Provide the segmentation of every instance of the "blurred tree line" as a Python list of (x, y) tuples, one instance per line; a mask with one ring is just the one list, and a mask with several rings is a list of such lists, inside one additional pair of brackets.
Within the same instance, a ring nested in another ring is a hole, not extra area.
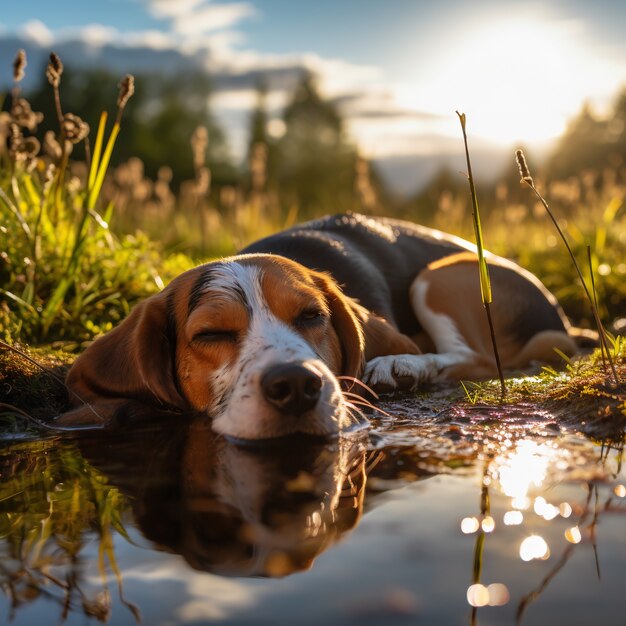
[[(426, 186), (409, 198), (394, 197), (371, 164), (363, 160), (347, 136), (344, 121), (334, 103), (323, 98), (313, 75), (303, 74), (282, 114), (284, 133), (279, 138), (270, 134), (266, 85), (257, 86), (257, 105), (250, 115), (245, 163), (236, 163), (229, 152), (227, 138), (211, 112), (211, 77), (198, 72), (167, 77), (147, 74), (136, 76), (136, 92), (127, 109), (112, 161), (114, 166), (139, 156), (146, 176), (155, 180), (162, 165), (172, 169), (172, 189), (177, 190), (182, 182), (193, 179), (196, 174), (190, 140), (198, 126), (208, 130), (207, 164), (211, 173), (211, 188), (216, 195), (222, 187), (236, 188), (247, 194), (255, 185), (255, 146), (262, 146), (262, 186), (277, 202), (284, 214), (297, 206), (299, 219), (316, 214), (353, 209), (369, 212), (384, 211), (431, 224), (442, 211), (450, 210), (449, 204), (466, 195), (467, 181), (451, 167), (443, 167)], [(626, 161), (626, 92), (625, 88), (616, 98), (610, 115), (599, 118), (587, 104), (572, 121), (548, 158), (534, 170), (547, 180), (563, 180), (587, 170), (601, 171), (608, 167), (623, 172)], [(105, 70), (84, 70), (66, 69), (61, 89), (63, 101), (95, 131), (101, 110), (113, 110), (116, 94), (117, 77)], [(513, 159), (494, 185), (479, 185), (480, 202), (488, 212), (494, 204), (503, 181), (511, 185), (507, 201), (519, 201), (526, 190), (516, 189), (517, 171)], [(34, 110), (44, 112), (44, 119), (40, 131), (54, 128), (57, 120), (50, 86), (44, 81), (36, 91), (27, 95)]]
[[(282, 115), (284, 134), (278, 138), (268, 133), (269, 119), (266, 101), (267, 90), (263, 84), (258, 85), (258, 104), (250, 116), (247, 158), (243, 164), (237, 164), (229, 152), (227, 139), (211, 111), (211, 78), (204, 74), (192, 73), (173, 77), (150, 75), (135, 76), (136, 91), (127, 108), (112, 160), (113, 167), (133, 157), (140, 157), (146, 177), (156, 179), (162, 165), (172, 169), (172, 189), (177, 190), (183, 182), (195, 178), (194, 160), (190, 140), (198, 126), (208, 130), (207, 164), (211, 173), (211, 187), (216, 194), (225, 186), (238, 188), (247, 193), (253, 185), (254, 147), (264, 145), (263, 186), (276, 197), (286, 213), (290, 207), (297, 207), (299, 217), (307, 217), (316, 213), (368, 207), (361, 203), (355, 207), (355, 190), (359, 185), (359, 166), (362, 161), (347, 136), (344, 122), (335, 105), (321, 97), (314, 75), (303, 75)], [(86, 121), (94, 133), (102, 110), (112, 110), (115, 102), (117, 78), (105, 70), (77, 70), (66, 67), (61, 88), (62, 99), (71, 111)], [(26, 95), (34, 109), (45, 114), (39, 131), (55, 130), (56, 120), (53, 95), (45, 80), (37, 90)], [(367, 168), (368, 183), (373, 179), (382, 194), (382, 180)], [(367, 204), (372, 204), (379, 196), (371, 188)], [(74, 156), (80, 159), (83, 155), (81, 145)]]
[(547, 164), (547, 175), (554, 179), (562, 179), (578, 174), (584, 170), (604, 168), (604, 167), (619, 168), (626, 162), (626, 87), (616, 97), (610, 113), (607, 117), (598, 117), (587, 103), (571, 122), (556, 147)]
[[(565, 181), (583, 176), (597, 187), (602, 186), (607, 171), (615, 184), (626, 184), (626, 87), (618, 93), (608, 114), (604, 116), (597, 115), (589, 104), (584, 104), (581, 110), (569, 123), (565, 131), (546, 158), (536, 159), (532, 149), (520, 145), (529, 160), (534, 177), (546, 185), (560, 181)], [(443, 166), (431, 179), (427, 185), (405, 200), (398, 202), (393, 208), (394, 212), (428, 224), (432, 224), (449, 230), (457, 227), (459, 221), (466, 221), (469, 215), (466, 178), (450, 166)], [(511, 158), (492, 184), (480, 183), (477, 188), (479, 203), (486, 214), (505, 206), (530, 203), (527, 188), (519, 184), (519, 172), (511, 151)], [(464, 231), (465, 223), (455, 230)]]
[[(125, 112), (122, 129), (111, 160), (113, 167), (138, 155), (143, 162), (145, 174), (151, 178), (156, 178), (159, 168), (166, 165), (172, 168), (174, 185), (194, 177), (194, 166), (190, 140), (196, 128), (200, 126), (206, 127), (211, 139), (207, 160), (216, 180), (231, 184), (236, 180), (237, 170), (231, 161), (225, 136), (210, 111), (209, 98), (211, 91), (210, 79), (205, 74), (189, 73), (175, 76), (145, 75), (135, 76), (135, 92)], [(61, 86), (61, 95), (69, 110), (90, 124), (94, 137), (102, 111), (114, 112), (119, 77), (104, 69), (94, 70), (77, 70), (66, 67)], [(51, 86), (44, 80), (39, 88), (26, 96), (31, 103), (33, 110), (42, 112), (45, 116), (39, 129), (41, 134), (48, 130), (56, 130), (57, 120)], [(77, 150), (75, 157), (80, 158), (84, 155), (82, 144)]]

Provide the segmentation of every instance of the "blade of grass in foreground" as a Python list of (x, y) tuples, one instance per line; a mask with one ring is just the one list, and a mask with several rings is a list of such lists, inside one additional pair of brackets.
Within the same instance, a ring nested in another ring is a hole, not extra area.
[(521, 178), (521, 182), (527, 184), (535, 194), (547, 212), (568, 252), (571, 259), (591, 308), (598, 332), (603, 351), (606, 355), (608, 360), (615, 385), (619, 385), (619, 380), (615, 366), (609, 350), (606, 334), (596, 305), (580, 269), (579, 265), (566, 237), (559, 225), (547, 202), (536, 188), (528, 167), (524, 154), (522, 150), (517, 150), (515, 154)]
[(474, 181), (471, 166), (466, 130), (466, 114), (457, 112), (462, 128), (466, 158), (468, 172), (467, 172), (473, 209), (472, 214), (477, 248), (481, 293), (483, 305), (485, 309), (488, 321), (496, 364), (498, 371), (501, 388), (501, 392), (503, 399), (506, 394), (506, 388), (496, 340), (495, 333), (490, 308), (493, 299), (488, 268), (484, 253), (484, 246), (478, 204)]

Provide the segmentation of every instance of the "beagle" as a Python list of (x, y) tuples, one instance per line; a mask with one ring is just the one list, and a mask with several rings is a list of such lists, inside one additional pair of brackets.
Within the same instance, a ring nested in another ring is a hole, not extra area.
[[(66, 425), (113, 414), (115, 408), (128, 401), (210, 414), (215, 431), (239, 439), (263, 439), (298, 432), (322, 435), (334, 434), (354, 422), (358, 412), (356, 394), (360, 381), (377, 391), (409, 390), (428, 383), (497, 376), (490, 335), (481, 299), (475, 247), (461, 239), (405, 221), (348, 214), (311, 221), (253, 243), (237, 255), (196, 267), (175, 278), (162, 292), (137, 305), (125, 321), (89, 346), (70, 368), (66, 383), (74, 395), (93, 406), (93, 412), (78, 408), (61, 419)], [(533, 275), (506, 259), (488, 254), (494, 298), (491, 308), (502, 367), (519, 369), (533, 361), (558, 361), (555, 348), (568, 355), (577, 351), (576, 336), (552, 294)]]

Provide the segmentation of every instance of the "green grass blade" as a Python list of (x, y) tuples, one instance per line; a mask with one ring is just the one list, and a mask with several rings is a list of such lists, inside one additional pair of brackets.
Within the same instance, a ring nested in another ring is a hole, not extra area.
[(88, 181), (88, 190), (92, 189), (94, 185), (99, 164), (102, 148), (104, 135), (108, 113), (103, 111), (100, 118), (92, 160), (90, 166)]
[(93, 187), (89, 190), (88, 209), (93, 210), (101, 189), (110, 160), (116, 139), (120, 131), (120, 125), (116, 122), (109, 137), (101, 162), (99, 163), (98, 170)]

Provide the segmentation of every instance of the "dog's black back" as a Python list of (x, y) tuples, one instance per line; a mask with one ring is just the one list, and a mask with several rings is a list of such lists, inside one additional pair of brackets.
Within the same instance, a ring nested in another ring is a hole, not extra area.
[(416, 275), (431, 262), (464, 249), (463, 241), (427, 228), (403, 221), (384, 218), (372, 218), (357, 214), (340, 214), (307, 222), (260, 240), (243, 249), (240, 253), (269, 253), (282, 255), (315, 270), (329, 272), (347, 295), (358, 300), (366, 308), (396, 322), (399, 328), (406, 333), (418, 332), (419, 328), (409, 301), (409, 288)]
[[(243, 249), (240, 253), (269, 253), (281, 255), (296, 261), (312, 269), (330, 273), (348, 296), (357, 299), (364, 307), (395, 323), (400, 331), (410, 336), (421, 330), (409, 300), (410, 286), (418, 274), (431, 262), (465, 250), (475, 251), (475, 246), (457, 237), (406, 221), (353, 214), (338, 214), (303, 223), (255, 242)], [(515, 292), (519, 324), (512, 330), (519, 339), (526, 341), (539, 331), (549, 329), (564, 330), (563, 322), (558, 311), (534, 283), (510, 268), (491, 266), (492, 275), (502, 273)]]

